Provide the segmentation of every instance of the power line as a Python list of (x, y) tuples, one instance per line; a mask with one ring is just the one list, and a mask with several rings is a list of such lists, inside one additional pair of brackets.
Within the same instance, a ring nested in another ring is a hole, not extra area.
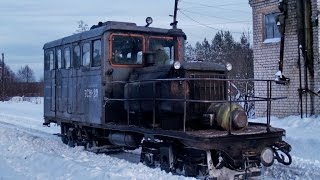
[[(227, 4), (213, 5), (216, 7), (220, 7), (231, 6), (243, 4), (244, 3), (229, 3), (231, 4)], [(182, 2), (193, 4), (204, 6), (209, 6), (211, 5), (207, 5), (199, 3), (195, 3), (190, 1), (180, 0)], [(211, 6), (213, 6), (212, 4)]]
[[(221, 19), (229, 21), (229, 23), (241, 23), (248, 22), (250, 21), (237, 21), (230, 19), (216, 16), (212, 15), (205, 14), (196, 12), (183, 9), (180, 8), (180, 10), (187, 12), (196, 14), (204, 16), (211, 17), (219, 19)], [(227, 24), (228, 24), (228, 23), (224, 23)]]
[(251, 12), (244, 11), (235, 9), (231, 9), (223, 8), (223, 6), (226, 6), (238, 4), (240, 3), (230, 4), (220, 5), (212, 6), (214, 5), (209, 5), (205, 4), (197, 3), (192, 2), (183, 0), (183, 1), (181, 0), (182, 3), (192, 4), (201, 6), (205, 7), (218, 9), (223, 10), (231, 11), (234, 12), (238, 12), (242, 13), (251, 14)]
[[(204, 24), (192, 18), (183, 12), (179, 9), (179, 12), (187, 18), (194, 22), (198, 23), (198, 24), (214, 30), (216, 31), (220, 31), (223, 29), (218, 29), (210, 26), (206, 24)], [(243, 32), (238, 32), (230, 31), (228, 32), (239, 34), (243, 34)]]

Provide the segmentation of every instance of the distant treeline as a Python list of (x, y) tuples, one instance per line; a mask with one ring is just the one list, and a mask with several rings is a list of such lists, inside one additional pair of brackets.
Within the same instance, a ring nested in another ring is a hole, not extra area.
[(9, 66), (4, 63), (0, 62), (0, 99), (3, 100), (9, 99), (10, 97), (17, 96), (27, 96), (31, 97), (38, 96), (43, 96), (43, 80), (40, 80), (40, 82), (36, 82), (34, 74), (34, 71), (27, 65), (26, 65), (22, 67), (15, 73), (11, 70)]

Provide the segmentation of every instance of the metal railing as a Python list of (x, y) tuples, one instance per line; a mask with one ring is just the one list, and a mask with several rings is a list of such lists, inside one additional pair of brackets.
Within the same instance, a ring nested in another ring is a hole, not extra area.
[[(152, 84), (152, 92), (153, 96), (145, 98), (129, 98), (121, 97), (123, 98), (104, 97), (105, 105), (112, 101), (120, 101), (124, 102), (137, 101), (139, 102), (144, 101), (148, 101), (153, 102), (152, 113), (153, 123), (152, 127), (155, 128), (156, 126), (156, 103), (166, 101), (169, 102), (183, 102), (183, 130), (185, 133), (186, 128), (188, 104), (193, 103), (197, 103), (208, 104), (208, 106), (213, 103), (230, 103), (230, 113), (231, 111), (231, 103), (245, 103), (266, 102), (267, 114), (267, 120), (266, 125), (268, 133), (270, 129), (271, 102), (275, 100), (285, 99), (287, 97), (272, 97), (272, 83), (276, 82), (272, 80), (245, 79), (231, 79), (209, 78), (175, 78), (173, 79), (155, 79), (140, 81), (117, 81), (107, 82), (107, 86), (111, 86), (115, 84), (122, 84), (123, 86), (129, 83), (148, 83)], [(184, 90), (183, 95), (179, 98), (167, 98), (157, 97), (157, 91), (156, 87), (157, 83), (165, 83), (177, 81), (181, 83), (185, 83), (190, 84), (191, 81), (196, 81), (203, 82), (207, 81), (214, 82), (225, 82), (225, 86), (227, 86), (222, 89), (227, 90), (226, 95), (224, 99), (214, 100), (201, 99), (201, 98), (196, 99), (192, 99), (187, 90)], [(257, 96), (245, 95), (245, 99), (241, 100), (236, 100), (232, 99), (232, 86), (231, 84), (236, 82), (241, 83), (258, 82), (266, 84), (266, 96)], [(130, 125), (130, 108), (127, 108), (127, 117), (128, 125)], [(229, 126), (228, 134), (232, 134), (231, 121), (231, 115), (229, 118)]]

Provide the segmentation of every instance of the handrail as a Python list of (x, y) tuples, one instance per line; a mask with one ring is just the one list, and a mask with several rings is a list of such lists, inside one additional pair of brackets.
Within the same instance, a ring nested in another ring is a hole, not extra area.
[[(250, 79), (232, 79), (210, 78), (175, 78), (171, 79), (153, 79), (138, 81), (118, 81), (106, 82), (106, 84), (116, 84), (139, 83), (152, 83), (153, 94), (153, 98), (114, 98), (104, 97), (105, 105), (110, 101), (121, 101), (125, 102), (134, 101), (153, 101), (153, 128), (155, 128), (156, 110), (156, 103), (160, 101), (183, 102), (183, 131), (186, 132), (187, 107), (187, 103), (230, 103), (230, 111), (231, 109), (231, 103), (237, 103), (260, 102), (267, 102), (267, 131), (270, 132), (271, 108), (271, 102), (273, 101), (288, 98), (286, 97), (272, 97), (272, 83), (276, 81), (272, 80)], [(226, 82), (228, 87), (225, 91), (228, 91), (227, 95), (224, 100), (202, 100), (199, 96), (199, 99), (191, 99), (187, 96), (187, 92), (184, 91), (181, 98), (164, 98), (156, 97), (156, 83), (167, 82), (172, 82), (174, 81), (183, 81), (183, 83), (193, 81), (222, 81)], [(266, 82), (266, 97), (256, 96), (250, 96), (244, 95), (246, 96), (244, 100), (232, 100), (231, 95), (231, 82)], [(230, 117), (229, 122), (230, 128), (229, 126), (228, 134), (230, 135), (232, 134), (231, 129), (231, 119)], [(128, 124), (130, 124), (130, 111), (128, 107)]]
[(213, 78), (167, 78), (163, 79), (155, 79), (141, 80), (117, 81), (106, 82), (107, 84), (124, 83), (131, 83), (140, 82), (138, 83), (145, 82), (158, 82), (175, 81), (184, 81), (189, 80), (198, 81), (203, 80), (218, 81), (222, 81), (239, 82), (276, 82), (274, 83), (278, 82), (274, 80), (270, 80), (254, 79), (231, 79)]

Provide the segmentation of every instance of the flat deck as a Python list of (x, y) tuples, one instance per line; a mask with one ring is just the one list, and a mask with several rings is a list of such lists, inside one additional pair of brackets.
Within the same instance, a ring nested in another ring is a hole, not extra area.
[[(232, 129), (231, 134), (237, 136), (248, 135), (252, 135), (263, 134), (268, 133), (266, 125), (262, 124), (250, 124), (249, 126), (244, 129), (240, 130), (233, 130)], [(190, 131), (186, 131), (186, 134), (193, 136), (195, 136), (207, 138), (212, 138), (228, 136), (228, 131), (224, 130), (210, 129), (206, 130), (200, 130)], [(269, 132), (279, 132), (284, 131), (283, 129), (271, 127)]]

